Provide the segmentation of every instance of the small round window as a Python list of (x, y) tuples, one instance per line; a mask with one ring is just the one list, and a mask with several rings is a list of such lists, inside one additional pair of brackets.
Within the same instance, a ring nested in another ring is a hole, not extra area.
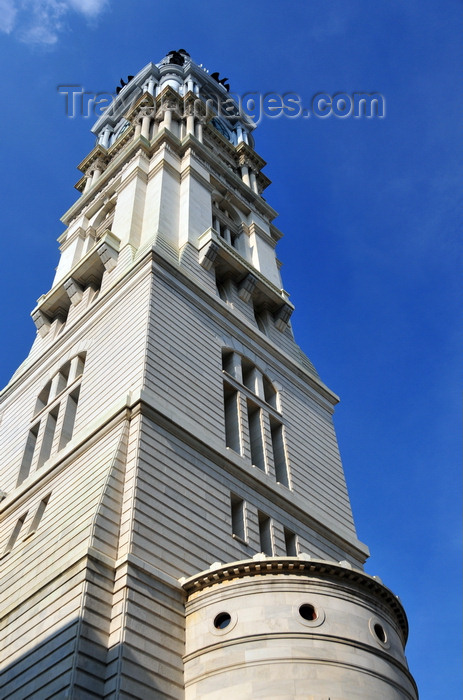
[(381, 643), (386, 643), (387, 639), (386, 633), (382, 625), (378, 623), (374, 624), (374, 632), (376, 636)]
[(325, 611), (319, 606), (315, 607), (312, 603), (302, 603), (293, 608), (294, 614), (298, 613), (299, 618), (299, 622), (308, 627), (312, 627), (312, 628), (320, 626), (325, 621)]
[(371, 634), (378, 644), (379, 643), (383, 648), (388, 649), (390, 646), (390, 642), (385, 628), (381, 622), (378, 618), (370, 618), (369, 623), (369, 629)]
[(299, 613), (303, 619), (308, 621), (312, 621), (316, 620), (318, 616), (316, 611), (313, 605), (309, 604), (304, 604), (299, 607)]
[(223, 612), (217, 615), (214, 620), (214, 627), (219, 630), (225, 629), (229, 625), (231, 621), (231, 617), (229, 613)]

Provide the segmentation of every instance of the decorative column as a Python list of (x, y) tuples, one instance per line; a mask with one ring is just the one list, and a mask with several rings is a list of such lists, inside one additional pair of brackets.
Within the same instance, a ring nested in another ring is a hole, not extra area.
[(249, 169), (247, 165), (241, 165), (241, 173), (242, 179), (245, 184), (250, 187), (250, 182)]
[(106, 149), (108, 149), (109, 143), (110, 138), (112, 131), (111, 127), (107, 126), (106, 126), (100, 136), (100, 145), (104, 147)]
[(163, 127), (170, 130), (171, 129), (172, 119), (172, 113), (171, 109), (167, 108), (166, 109), (164, 113), (164, 116), (162, 124)]
[(154, 116), (154, 109), (151, 107), (146, 107), (141, 110), (140, 116), (141, 118), (141, 136), (145, 138), (146, 140), (150, 141), (150, 134), (151, 122)]
[(155, 81), (153, 76), (150, 76), (147, 86), (147, 92), (152, 96), (154, 96), (155, 88)]
[(253, 191), (257, 194), (258, 194), (257, 182), (256, 177), (254, 170), (251, 170), (250, 173), (250, 185)]
[(161, 96), (160, 104), (156, 116), (156, 120), (161, 122), (160, 123), (159, 127), (165, 129), (172, 130), (172, 123), (174, 116), (180, 121), (179, 106), (179, 98), (177, 93), (170, 87), (164, 87)]
[(105, 168), (105, 163), (102, 158), (97, 158), (93, 164), (91, 185), (93, 186), (97, 181), (100, 177)]
[(154, 101), (152, 96), (149, 92), (145, 92), (134, 104), (126, 115), (126, 117), (131, 124), (135, 127), (134, 134), (134, 138), (136, 139), (142, 135), (148, 141), (150, 138), (150, 134), (151, 122), (155, 114), (154, 107)]
[(194, 135), (195, 133), (195, 121), (194, 106), (191, 102), (186, 105), (186, 133)]
[(90, 189), (92, 185), (92, 178), (90, 175), (86, 175), (86, 180), (84, 190), (83, 189), (83, 194), (86, 194)]
[(202, 144), (203, 140), (203, 120), (200, 118), (198, 118), (196, 124), (196, 137)]

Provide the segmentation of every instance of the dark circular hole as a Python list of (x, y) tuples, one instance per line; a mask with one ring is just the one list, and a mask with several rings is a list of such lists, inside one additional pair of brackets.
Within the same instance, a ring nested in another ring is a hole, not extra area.
[(377, 622), (374, 626), (374, 631), (377, 637), (382, 643), (386, 643), (386, 634), (384, 628), (378, 623)]
[(224, 612), (217, 615), (214, 620), (214, 627), (218, 629), (223, 629), (227, 627), (230, 623), (231, 622), (231, 618), (230, 614)]
[(317, 613), (313, 605), (309, 604), (304, 604), (299, 607), (299, 612), (302, 618), (309, 621), (312, 621), (317, 619)]

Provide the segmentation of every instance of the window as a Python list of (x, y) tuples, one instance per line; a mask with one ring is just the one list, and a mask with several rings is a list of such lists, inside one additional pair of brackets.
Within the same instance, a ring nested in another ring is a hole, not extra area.
[(225, 612), (218, 614), (214, 619), (214, 627), (217, 629), (224, 629), (229, 625), (231, 621), (231, 617), (229, 613)]
[(80, 384), (85, 362), (85, 354), (82, 353), (67, 361), (52, 378), (45, 385), (37, 397), (32, 424), (29, 430), (21, 463), (17, 483), (18, 487), (34, 469), (38, 469), (56, 452), (62, 449), (72, 438), (77, 411), (80, 388)]
[(246, 538), (245, 517), (245, 508), (244, 501), (237, 496), (231, 493), (231, 508), (232, 530), (233, 537), (245, 542)]
[(249, 435), (251, 458), (252, 464), (256, 466), (263, 471), (266, 471), (266, 466), (264, 452), (262, 429), (261, 408), (247, 399), (247, 408)]
[(256, 323), (259, 329), (264, 335), (268, 335), (267, 321), (266, 317), (264, 313), (260, 312), (255, 309), (254, 310), (254, 315)]
[(287, 556), (297, 556), (297, 542), (295, 533), (291, 531), (284, 527), (285, 548)]
[(40, 467), (48, 460), (51, 454), (56, 428), (59, 410), (59, 404), (51, 410), (48, 415), (46, 421), (45, 430), (42, 437), (41, 447), (37, 466)]
[(11, 550), (16, 542), (19, 536), (27, 516), (27, 512), (21, 517), (20, 517), (16, 523), (8, 541), (5, 551), (4, 550), (4, 555), (8, 554)]
[(78, 386), (75, 390), (68, 395), (66, 402), (66, 407), (62, 427), (59, 445), (59, 449), (62, 449), (70, 441), (72, 437), (77, 410), (78, 398), (79, 398), (80, 386)]
[(212, 210), (213, 216), (213, 228), (228, 245), (236, 248), (237, 246), (240, 234), (240, 223), (239, 218), (235, 211), (222, 202), (219, 204), (214, 201)]
[(276, 481), (289, 488), (288, 475), (283, 437), (283, 427), (281, 423), (270, 417), (271, 438), (272, 444)]
[(308, 621), (312, 621), (316, 620), (318, 616), (315, 607), (311, 604), (302, 604), (299, 608), (299, 613), (304, 620)]
[(271, 523), (271, 519), (266, 515), (258, 511), (258, 522), (259, 532), (260, 548), (263, 553), (268, 556), (273, 556), (272, 529)]
[(225, 418), (226, 440), (226, 446), (239, 454), (241, 450), (241, 446), (239, 422), (238, 391), (235, 390), (226, 383), (224, 383), (224, 404)]
[(232, 305), (235, 292), (235, 286), (233, 281), (228, 277), (221, 277), (216, 274), (216, 283), (217, 293), (220, 299), (228, 305)]
[(38, 434), (40, 426), (40, 420), (30, 430), (27, 438), (19, 473), (18, 481), (17, 485), (20, 485), (29, 474), (31, 467), (36, 446)]
[(225, 442), (228, 448), (250, 459), (252, 465), (264, 472), (273, 475), (276, 481), (288, 488), (290, 484), (285, 444), (284, 428), (281, 414), (278, 407), (278, 397), (276, 389), (268, 377), (261, 372), (249, 359), (225, 347), (222, 353), (222, 361), (224, 404)]
[(27, 534), (27, 538), (33, 535), (37, 530), (41, 521), (50, 498), (51, 494), (48, 494), (40, 503), (35, 514)]
[(226, 303), (228, 302), (228, 299), (227, 292), (224, 285), (218, 281), (217, 282), (217, 291), (220, 298), (220, 299)]

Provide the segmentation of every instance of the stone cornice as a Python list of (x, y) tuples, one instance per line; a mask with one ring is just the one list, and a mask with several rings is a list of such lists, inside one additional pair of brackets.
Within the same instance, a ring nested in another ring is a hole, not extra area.
[(281, 574), (303, 576), (336, 582), (349, 585), (353, 584), (370, 595), (378, 599), (392, 611), (401, 631), (405, 645), (408, 635), (408, 623), (405, 611), (398, 597), (379, 580), (354, 567), (347, 562), (333, 562), (325, 560), (313, 559), (307, 555), (300, 555), (296, 557), (267, 557), (259, 553), (252, 559), (242, 560), (223, 565), (219, 563), (211, 566), (211, 568), (186, 579), (179, 579), (188, 595), (216, 584), (250, 576), (259, 576)]
[(254, 234), (262, 238), (270, 245), (271, 245), (274, 249), (278, 240), (274, 236), (270, 235), (272, 233), (272, 229), (270, 230), (270, 234), (266, 232), (253, 221), (247, 228), (248, 235)]
[(124, 116), (128, 121), (133, 122), (138, 115), (145, 109), (148, 108), (154, 110), (154, 105), (155, 105), (153, 97), (148, 93), (145, 92), (139, 97), (126, 113)]
[(284, 235), (275, 225), (271, 223), (270, 226), (270, 233), (273, 238), (277, 241), (281, 239)]
[(98, 143), (95, 147), (81, 163), (77, 167), (81, 172), (85, 173), (93, 166), (100, 161), (105, 165), (108, 163), (110, 156), (107, 150), (100, 145)]
[(248, 165), (252, 168), (257, 172), (259, 172), (266, 165), (266, 161), (258, 155), (254, 149), (243, 141), (236, 146), (236, 152), (238, 156), (240, 165)]

